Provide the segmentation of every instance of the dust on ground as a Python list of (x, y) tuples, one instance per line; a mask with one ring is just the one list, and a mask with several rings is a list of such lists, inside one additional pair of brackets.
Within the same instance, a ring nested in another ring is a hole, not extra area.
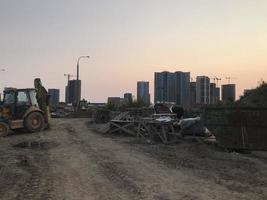
[(147, 144), (135, 138), (122, 135), (110, 135), (93, 132), (93, 125), (88, 123), (88, 119), (54, 119), (50, 130), (34, 134), (18, 133), (0, 139), (0, 199), (17, 200), (27, 199), (34, 200), (47, 200), (51, 199), (60, 200), (101, 200), (138, 199), (175, 200), (179, 199), (188, 200), (207, 200), (211, 199), (226, 200), (236, 199), (259, 200), (267, 199), (267, 152), (254, 152), (250, 154), (228, 153), (214, 146), (194, 141), (186, 141), (182, 140), (176, 144), (171, 145), (153, 144)]

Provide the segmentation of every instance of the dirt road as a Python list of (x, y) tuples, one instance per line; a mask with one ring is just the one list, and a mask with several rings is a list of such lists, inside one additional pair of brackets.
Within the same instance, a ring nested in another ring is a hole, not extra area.
[(131, 199), (182, 200), (207, 200), (211, 199), (226, 200), (239, 199), (252, 200), (262, 200), (267, 199), (267, 153), (259, 152), (251, 154), (226, 153), (219, 149), (202, 143), (181, 141), (177, 144), (169, 146), (144, 144), (136, 139), (131, 137), (114, 136), (104, 135), (94, 132), (87, 119), (58, 119), (53, 121), (51, 130), (35, 134), (15, 134), (0, 140), (0, 199), (35, 200), (107, 200)]

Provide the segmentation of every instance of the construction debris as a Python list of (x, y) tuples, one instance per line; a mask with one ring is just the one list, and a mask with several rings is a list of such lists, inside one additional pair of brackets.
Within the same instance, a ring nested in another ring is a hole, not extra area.
[(181, 128), (181, 132), (183, 136), (187, 135), (200, 136), (207, 137), (211, 136), (211, 134), (207, 128), (204, 125), (199, 116), (195, 118), (189, 118), (180, 120), (179, 124)]
[(153, 117), (142, 118), (141, 116), (138, 120), (130, 116), (129, 112), (126, 112), (122, 113), (114, 119), (110, 121), (110, 128), (109, 133), (123, 132), (137, 137), (142, 138), (147, 141), (150, 142), (150, 141), (159, 139), (162, 143), (166, 144), (171, 143), (177, 141), (178, 137), (182, 137), (180, 133), (176, 131), (175, 124), (176, 121), (173, 114), (165, 115), (158, 114), (154, 115), (151, 116)]
[(94, 114), (94, 119), (95, 123), (106, 123), (110, 121), (110, 111), (107, 109), (103, 108), (101, 109), (97, 109)]
[(126, 112), (122, 112), (111, 120), (108, 124), (105, 125), (105, 128), (98, 128), (98, 132), (99, 131), (106, 133), (125, 133), (145, 140), (146, 142), (159, 141), (164, 144), (168, 144), (176, 142), (180, 139), (185, 136), (202, 137), (207, 137), (211, 135), (207, 128), (203, 124), (199, 117), (190, 119), (179, 119), (176, 117), (181, 115), (180, 114), (184, 111), (180, 109), (176, 109), (177, 113), (173, 113), (171, 109), (163, 104), (157, 104), (154, 106), (156, 115), (151, 112), (145, 112), (141, 109), (130, 109)]

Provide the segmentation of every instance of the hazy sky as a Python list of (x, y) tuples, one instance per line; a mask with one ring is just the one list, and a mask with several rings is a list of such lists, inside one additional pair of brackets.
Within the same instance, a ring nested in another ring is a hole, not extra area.
[(173, 71), (190, 71), (193, 77), (200, 75), (217, 76), (223, 78), (221, 83), (226, 83), (225, 76), (236, 77), (232, 81), (238, 84), (238, 96), (246, 88), (255, 87), (261, 78), (267, 80), (267, 0), (0, 0), (0, 68), (6, 68), (7, 72), (0, 72), (0, 89), (4, 86), (27, 87), (33, 87), (33, 77), (40, 77), (47, 88), (60, 88), (62, 101), (65, 93), (64, 89), (67, 79), (62, 74), (67, 73), (75, 74), (77, 58), (81, 55), (91, 55), (90, 60), (81, 60), (82, 96), (94, 102), (106, 101), (108, 96), (122, 96), (124, 92), (136, 92), (136, 80), (149, 80), (151, 84), (150, 89), (153, 97), (153, 85), (154, 71), (168, 70)]

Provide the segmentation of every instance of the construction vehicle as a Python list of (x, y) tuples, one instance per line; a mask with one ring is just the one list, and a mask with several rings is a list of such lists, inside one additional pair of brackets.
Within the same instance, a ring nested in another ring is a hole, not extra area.
[(41, 80), (38, 78), (34, 80), (34, 88), (30, 89), (29, 88), (25, 89), (5, 88), (3, 102), (1, 102), (0, 111), (0, 137), (5, 136), (9, 134), (9, 130), (21, 129), (25, 129), (30, 132), (37, 132), (49, 127), (50, 116), (49, 103), (49, 96), (46, 90), (42, 85)]

